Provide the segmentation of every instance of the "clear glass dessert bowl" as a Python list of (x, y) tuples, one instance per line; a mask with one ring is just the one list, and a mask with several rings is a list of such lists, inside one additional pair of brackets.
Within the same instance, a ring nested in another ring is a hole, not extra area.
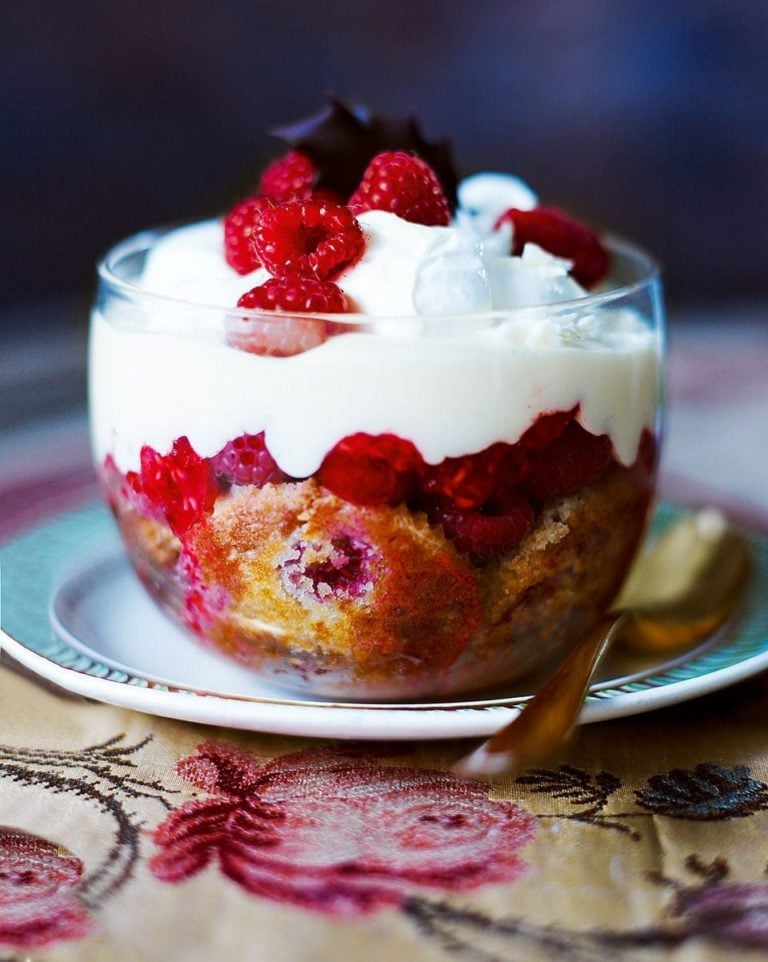
[(321, 696), (379, 700), (436, 697), (502, 684), (561, 654), (589, 630), (616, 594), (645, 529), (655, 478), (664, 322), (660, 284), (654, 262), (633, 247), (612, 242), (612, 275), (595, 294), (545, 305), (447, 316), (372, 317), (361, 314), (291, 314), (207, 305), (203, 282), (197, 303), (145, 290), (145, 261), (163, 233), (146, 232), (116, 246), (102, 262), (90, 346), (90, 397), (94, 454), (105, 493), (135, 572), (160, 606), (198, 639), (281, 687)]

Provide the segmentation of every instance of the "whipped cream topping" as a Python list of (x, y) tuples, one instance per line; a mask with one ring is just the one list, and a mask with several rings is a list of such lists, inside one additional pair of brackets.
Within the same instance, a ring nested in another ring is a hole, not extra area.
[[(410, 223), (387, 211), (369, 211), (358, 216), (367, 241), (362, 259), (333, 279), (348, 297), (353, 311), (376, 317), (402, 317), (468, 314), (507, 308), (538, 305), (585, 296), (586, 292), (569, 275), (570, 262), (550, 255), (535, 245), (527, 244), (521, 256), (508, 256), (510, 233), (508, 227), (483, 237), (471, 226), (431, 227)], [(223, 254), (222, 227), (219, 221), (209, 221), (177, 229), (159, 239), (148, 255), (140, 283), (145, 290), (195, 303), (231, 309), (242, 294), (267, 280), (270, 275), (264, 268), (241, 276), (227, 264)]]
[(260, 268), (246, 275), (240, 275), (227, 264), (224, 256), (222, 224), (216, 220), (209, 220), (175, 229), (161, 236), (153, 245), (146, 258), (141, 277), (141, 287), (147, 291), (196, 303), (227, 308), (233, 307), (242, 294), (267, 280), (270, 275), (265, 269)]
[(429, 227), (408, 222), (389, 212), (371, 211), (358, 216), (366, 238), (366, 247), (362, 258), (336, 280), (356, 310), (369, 315), (385, 317), (471, 313), (490, 310), (494, 304), (480, 238), (472, 232), (454, 227)]
[[(241, 294), (269, 277), (263, 269), (241, 277), (225, 263), (221, 222), (208, 221), (170, 232), (152, 246), (140, 281), (144, 289), (188, 302), (107, 303), (107, 314), (94, 313), (91, 340), (91, 398), (93, 443), (98, 461), (111, 453), (122, 471), (137, 469), (144, 443), (164, 453), (183, 434), (201, 456), (210, 457), (239, 435), (264, 431), (269, 449), (283, 471), (297, 478), (313, 474), (339, 439), (358, 432), (395, 434), (412, 441), (429, 463), (482, 450), (499, 440), (514, 444), (540, 413), (580, 406), (579, 420), (590, 433), (609, 435), (620, 462), (634, 462), (642, 429), (653, 424), (659, 389), (658, 336), (636, 309), (605, 306), (578, 308), (584, 292), (568, 273), (570, 264), (528, 243), (520, 257), (509, 257), (509, 232), (482, 233), (478, 219), (495, 220), (517, 189), (519, 208), (527, 202), (521, 186), (495, 174), (461, 186), (459, 196), (468, 209), (451, 227), (427, 227), (406, 222), (390, 213), (372, 210), (358, 217), (368, 240), (362, 260), (335, 279), (357, 310), (369, 316), (364, 324), (294, 357), (277, 358), (247, 353), (225, 343), (223, 314), (193, 304), (232, 308)], [(562, 309), (544, 307), (565, 300)]]
[(502, 173), (482, 172), (466, 178), (458, 185), (458, 194), (459, 208), (457, 212), (457, 222), (471, 224), (477, 232), (483, 235), (491, 234), (499, 217), (509, 209), (531, 210), (538, 204), (538, 197), (524, 181), (513, 175)]

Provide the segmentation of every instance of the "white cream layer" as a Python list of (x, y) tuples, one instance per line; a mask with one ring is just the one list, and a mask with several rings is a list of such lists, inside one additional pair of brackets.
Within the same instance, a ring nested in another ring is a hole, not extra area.
[(412, 441), (429, 463), (481, 450), (498, 441), (514, 443), (540, 413), (580, 406), (580, 421), (588, 431), (609, 434), (618, 457), (625, 465), (634, 461), (642, 428), (653, 423), (659, 375), (655, 335), (635, 313), (603, 311), (570, 325), (535, 311), (521, 313), (511, 320), (457, 334), (433, 333), (439, 322), (428, 320), (419, 336), (404, 336), (401, 331), (344, 334), (300, 355), (284, 358), (261, 357), (228, 346), (216, 332), (204, 338), (162, 331), (162, 312), (141, 318), (133, 305), (129, 316), (106, 318), (97, 312), (92, 321), (90, 386), (94, 450), (99, 463), (110, 452), (121, 470), (137, 469), (142, 444), (166, 453), (175, 439), (185, 434), (198, 454), (210, 457), (239, 434), (265, 431), (267, 445), (283, 471), (298, 478), (312, 474), (338, 440), (357, 432), (392, 433)]

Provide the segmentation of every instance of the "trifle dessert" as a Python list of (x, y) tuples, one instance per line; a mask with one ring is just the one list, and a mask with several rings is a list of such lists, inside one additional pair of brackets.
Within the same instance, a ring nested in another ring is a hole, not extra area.
[(460, 693), (505, 682), (559, 655), (592, 627), (616, 594), (644, 531), (655, 475), (662, 319), (659, 281), (652, 262), (630, 246), (606, 240), (561, 210), (541, 204), (530, 188), (513, 175), (481, 173), (457, 182), (446, 144), (426, 142), (413, 121), (379, 121), (333, 99), (320, 115), (283, 131), (288, 147), (262, 174), (251, 194), (220, 219), (139, 235), (114, 248), (100, 266), (101, 289), (92, 322), (90, 384), (94, 452), (104, 488), (135, 571), (157, 602), (198, 639), (278, 685), (314, 695), (363, 699), (409, 699)]

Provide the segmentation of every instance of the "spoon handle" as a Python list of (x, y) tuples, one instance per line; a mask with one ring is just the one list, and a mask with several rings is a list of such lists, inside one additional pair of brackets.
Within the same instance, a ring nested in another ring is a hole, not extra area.
[(603, 618), (592, 632), (576, 646), (526, 704), (517, 716), (472, 753), (459, 761), (454, 770), (467, 777), (489, 777), (505, 774), (514, 774), (546, 758), (558, 750), (567, 738), (578, 719), (591, 678), (602, 658), (629, 617), (626, 613), (611, 613)]

